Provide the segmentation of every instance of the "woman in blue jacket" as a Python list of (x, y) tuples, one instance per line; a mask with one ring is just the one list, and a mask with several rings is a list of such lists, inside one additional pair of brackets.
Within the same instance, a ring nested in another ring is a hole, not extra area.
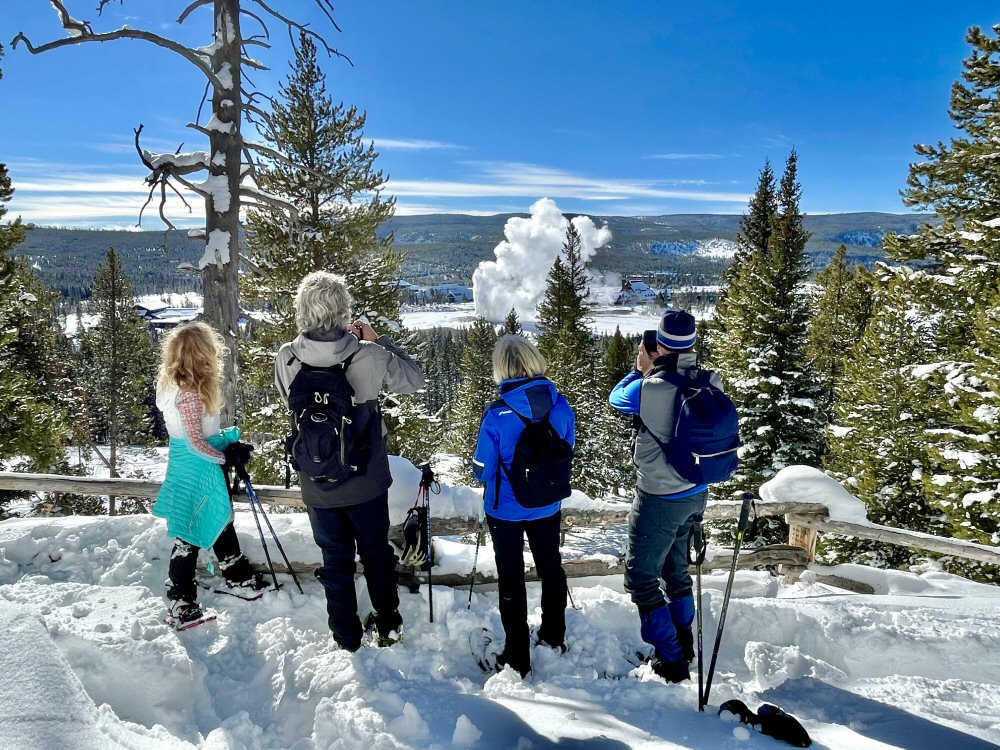
[(523, 542), (526, 535), (541, 585), (542, 623), (536, 634), (536, 641), (565, 652), (565, 611), (567, 599), (567, 584), (559, 550), (561, 511), (561, 499), (541, 507), (525, 507), (515, 497), (508, 475), (516, 446), (527, 421), (536, 422), (547, 419), (557, 435), (572, 446), (575, 441), (575, 413), (566, 399), (545, 376), (546, 360), (533, 344), (520, 335), (504, 335), (496, 344), (493, 354), (494, 377), (499, 386), (500, 399), (491, 404), (484, 413), (473, 462), (474, 478), (485, 483), (484, 505), (497, 565), (501, 620), (505, 635), (504, 651), (497, 656), (497, 668), (509, 665), (525, 677), (530, 671), (531, 638), (527, 623), (527, 605), (524, 574)]

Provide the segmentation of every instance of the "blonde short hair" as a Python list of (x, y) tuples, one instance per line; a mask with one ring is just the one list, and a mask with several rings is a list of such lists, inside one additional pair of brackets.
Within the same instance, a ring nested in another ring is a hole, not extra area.
[(158, 388), (162, 391), (175, 384), (180, 388), (198, 393), (204, 402), (206, 413), (217, 413), (223, 405), (220, 385), (223, 365), (222, 357), (228, 350), (220, 334), (208, 324), (199, 321), (184, 324), (172, 329), (163, 340), (161, 360), (157, 381)]
[(312, 331), (347, 330), (350, 322), (352, 300), (343, 276), (323, 271), (316, 271), (303, 278), (295, 295), (294, 304), (296, 325), (299, 333), (307, 333)]
[(501, 337), (497, 342), (493, 351), (493, 364), (494, 378), (497, 383), (513, 378), (530, 377), (544, 375), (546, 370), (547, 364), (542, 354), (534, 344), (523, 336), (516, 334), (508, 334)]

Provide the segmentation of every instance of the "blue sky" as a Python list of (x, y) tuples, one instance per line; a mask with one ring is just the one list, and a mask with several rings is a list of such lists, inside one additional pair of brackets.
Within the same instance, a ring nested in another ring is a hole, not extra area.
[[(486, 213), (525, 212), (538, 197), (552, 197), (565, 212), (598, 215), (648, 215), (668, 213), (742, 213), (765, 158), (780, 167), (792, 147), (798, 150), (805, 212), (906, 211), (899, 198), (915, 143), (947, 139), (954, 132), (947, 115), (950, 87), (961, 71), (967, 27), (1000, 23), (1000, 8), (988, 2), (726, 2), (461, 1), (347, 0), (336, 5), (339, 34), (308, 0), (273, 0), (269, 5), (309, 22), (353, 61), (324, 60), (330, 92), (368, 112), (366, 135), (375, 141), (400, 214), (440, 212)], [(40, 224), (67, 226), (126, 226), (135, 224), (142, 201), (144, 171), (131, 146), (133, 128), (144, 122), (144, 145), (154, 150), (204, 150), (207, 140), (184, 125), (194, 119), (205, 82), (190, 64), (165, 50), (132, 40), (74, 46), (34, 56), (8, 42), (21, 30), (37, 45), (63, 35), (55, 13), (46, 0), (8, 0), (0, 17), (0, 35), (5, 47), (0, 84), (0, 161), (8, 163), (17, 191), (10, 210)], [(174, 21), (188, 0), (124, 0), (97, 17), (95, 0), (67, 0), (72, 13), (101, 32), (129, 23), (198, 46), (210, 43), (211, 12), (198, 11), (181, 27)], [(272, 70), (252, 75), (259, 89), (273, 93), (288, 71), (290, 50), (286, 32), (272, 25), (273, 49), (257, 54)], [(195, 222), (175, 200), (170, 215), (181, 224)], [(143, 219), (143, 229), (161, 228), (154, 211)]]

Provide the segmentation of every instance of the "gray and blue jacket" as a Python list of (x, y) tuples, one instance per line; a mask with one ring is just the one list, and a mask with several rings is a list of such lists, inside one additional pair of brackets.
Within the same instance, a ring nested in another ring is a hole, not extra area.
[[(666, 380), (655, 376), (645, 377), (637, 369), (623, 378), (613, 389), (609, 397), (609, 404), (619, 412), (638, 416), (641, 423), (636, 434), (633, 457), (636, 468), (638, 489), (647, 494), (679, 499), (690, 496), (707, 489), (707, 485), (695, 485), (682, 478), (670, 465), (651, 432), (662, 442), (668, 443), (673, 435), (677, 386)], [(677, 372), (685, 375), (697, 367), (697, 354), (692, 351), (678, 353)], [(717, 374), (712, 373), (711, 383), (721, 389), (723, 385)]]

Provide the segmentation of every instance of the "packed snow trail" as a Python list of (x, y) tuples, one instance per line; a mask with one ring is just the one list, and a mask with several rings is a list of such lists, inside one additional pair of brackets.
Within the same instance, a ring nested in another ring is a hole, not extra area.
[[(697, 710), (696, 682), (668, 686), (645, 665), (635, 668), (626, 657), (640, 646), (638, 619), (616, 576), (571, 581), (577, 608), (567, 612), (569, 650), (563, 656), (543, 646), (533, 650), (534, 673), (525, 682), (511, 671), (484, 676), (469, 654), (468, 633), (484, 626), (501, 633), (495, 590), (477, 591), (468, 610), (466, 590), (435, 587), (435, 623), (428, 623), (426, 586), (417, 595), (400, 588), (406, 640), (390, 648), (367, 647), (352, 655), (336, 648), (327, 630), (323, 590), (310, 576), (303, 576), (304, 596), (289, 585), (252, 603), (202, 590), (201, 602), (220, 611), (219, 621), (179, 634), (161, 622), (166, 609), (163, 591), (169, 545), (161, 521), (145, 516), (7, 521), (0, 526), (0, 615), (9, 635), (0, 642), (5, 714), (0, 720), (0, 747), (210, 748), (214, 750), (354, 748), (777, 748), (780, 743)], [(713, 691), (713, 707), (732, 697), (754, 708), (766, 701), (780, 705), (800, 719), (818, 748), (986, 749), (1000, 742), (1000, 637), (995, 623), (1000, 590), (929, 569), (920, 574), (863, 570), (885, 594), (858, 596), (807, 580), (788, 586), (764, 572), (738, 572)], [(318, 557), (303, 514), (276, 514), (271, 518), (292, 559)], [(709, 639), (714, 635), (726, 575), (705, 576), (705, 626)], [(444, 568), (470, 566), (472, 546), (440, 540), (436, 551)], [(252, 557), (261, 557), (252, 518), (237, 514), (241, 541)], [(529, 585), (529, 620), (538, 622), (538, 585)], [(488, 542), (480, 552), (480, 569), (493, 565)], [(361, 607), (368, 607), (362, 583), (358, 586)]]

